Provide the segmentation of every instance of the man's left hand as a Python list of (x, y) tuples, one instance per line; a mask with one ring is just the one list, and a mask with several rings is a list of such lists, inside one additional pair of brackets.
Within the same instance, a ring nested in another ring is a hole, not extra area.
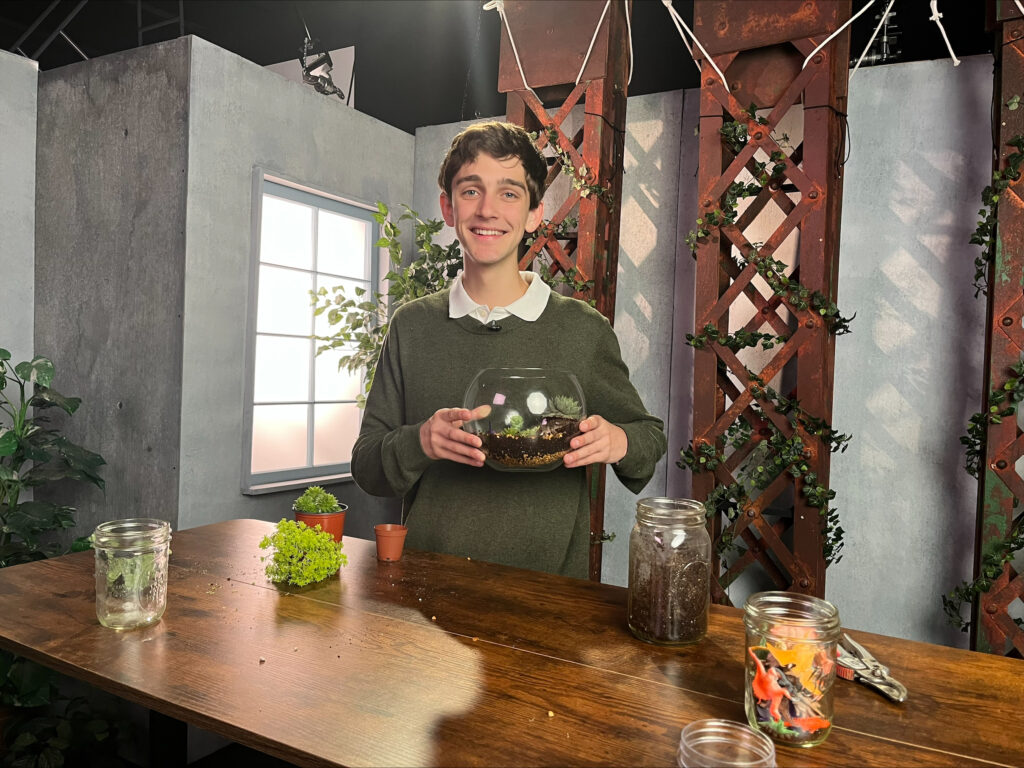
[(626, 433), (619, 427), (609, 422), (599, 415), (592, 415), (581, 421), (579, 427), (582, 434), (572, 439), (570, 445), (572, 452), (566, 454), (563, 460), (566, 467), (578, 467), (598, 463), (608, 464), (618, 462), (626, 455), (628, 444)]

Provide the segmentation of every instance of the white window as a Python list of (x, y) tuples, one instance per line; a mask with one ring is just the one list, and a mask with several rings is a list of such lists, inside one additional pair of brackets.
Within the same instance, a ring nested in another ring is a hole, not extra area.
[(370, 291), (376, 286), (378, 226), (371, 210), (262, 178), (256, 230), (258, 243), (253, 276), (255, 305), (250, 306), (248, 370), (243, 463), (243, 491), (253, 493), (347, 474), (362, 415), (355, 401), (362, 388), (362, 374), (338, 370), (339, 351), (333, 350), (317, 356), (315, 335), (330, 334), (325, 314), (315, 318), (309, 292), (344, 284), (350, 297), (357, 286)]

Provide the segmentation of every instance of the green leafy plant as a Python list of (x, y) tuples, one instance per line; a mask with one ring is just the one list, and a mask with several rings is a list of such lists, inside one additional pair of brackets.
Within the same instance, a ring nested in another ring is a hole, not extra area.
[[(972, 623), (962, 617), (963, 605), (971, 605), (990, 589), (993, 582), (1001, 575), (1006, 564), (1012, 562), (1019, 551), (1024, 550), (1024, 512), (1017, 514), (1005, 536), (988, 542), (980, 563), (977, 577), (972, 582), (963, 581), (948, 594), (941, 596), (944, 611), (950, 623), (966, 633)], [(966, 449), (965, 469), (971, 476), (981, 480), (982, 463), (984, 459), (989, 425), (1002, 423), (1004, 418), (1016, 417), (1019, 405), (1024, 399), (1024, 361), (1018, 361), (1009, 368), (1005, 383), (988, 393), (988, 410), (973, 414), (969, 420), (967, 434), (959, 439)], [(1014, 619), (1019, 626), (1024, 624), (1020, 619)], [(1020, 501), (1014, 497), (1014, 508)]]
[(263, 538), (259, 544), (261, 549), (272, 549), (271, 555), (261, 557), (261, 561), (268, 561), (265, 570), (267, 576), (273, 583), (286, 583), (301, 587), (327, 579), (337, 573), (342, 566), (347, 565), (347, 557), (342, 552), (342, 542), (335, 542), (331, 534), (307, 526), (303, 523), (282, 519), (273, 533)]
[(11, 723), (10, 732), (17, 734), (10, 741), (2, 765), (17, 768), (59, 768), (63, 766), (109, 766), (128, 765), (117, 756), (118, 744), (127, 736), (128, 726), (97, 714), (85, 697), (59, 697), (50, 713), (43, 715), (18, 716)]
[(293, 503), (292, 510), (304, 514), (328, 514), (341, 511), (341, 506), (336, 497), (319, 486), (310, 486)]
[[(589, 183), (588, 178), (592, 174), (584, 164), (577, 168), (574, 164), (570, 155), (559, 143), (559, 131), (554, 125), (546, 126), (544, 133), (547, 138), (547, 143), (561, 167), (563, 174), (569, 177), (571, 186), (578, 191), (582, 199), (593, 195), (600, 199), (605, 205), (611, 208), (613, 204), (610, 185), (603, 185), (599, 183)], [(534, 142), (538, 142), (540, 134), (532, 131), (529, 135)]]
[[(41, 355), (13, 365), (9, 351), (0, 347), (0, 567), (33, 561), (64, 553), (64, 547), (50, 535), (74, 527), (74, 507), (38, 500), (22, 500), (26, 490), (40, 488), (59, 480), (83, 481), (104, 489), (100, 469), (105, 463), (101, 456), (71, 442), (50, 425), (50, 413), (56, 407), (71, 417), (80, 407), (80, 398), (64, 396), (51, 387), (55, 373), (53, 362)], [(13, 654), (0, 651), (0, 703), (18, 710), (7, 732), (5, 765), (28, 766), (60, 766), (106, 741), (113, 726), (92, 712), (86, 701), (59, 696), (52, 671)], [(76, 540), (73, 550), (88, 549), (85, 539)]]
[[(344, 369), (351, 373), (365, 370), (364, 391), (369, 392), (388, 327), (391, 313), (407, 302), (434, 293), (448, 286), (462, 267), (461, 251), (457, 240), (445, 247), (435, 243), (433, 239), (445, 225), (442, 221), (421, 219), (408, 205), (396, 221), (391, 219), (388, 207), (379, 201), (374, 218), (381, 227), (381, 236), (376, 245), (389, 251), (390, 268), (385, 277), (388, 283), (387, 294), (358, 287), (349, 296), (343, 285), (310, 291), (316, 317), (325, 314), (333, 331), (331, 335), (315, 337), (325, 343), (317, 347), (317, 355), (329, 350), (340, 350), (339, 370)], [(412, 222), (418, 257), (403, 267), (400, 223)], [(361, 408), (365, 405), (365, 394), (356, 397)]]
[(99, 473), (104, 461), (102, 457), (73, 443), (49, 426), (48, 410), (56, 407), (73, 416), (81, 402), (79, 398), (64, 396), (51, 388), (55, 368), (48, 358), (37, 356), (31, 360), (12, 365), (10, 352), (0, 348), (0, 567), (41, 559), (64, 552), (59, 542), (44, 541), (45, 534), (70, 528), (75, 525), (73, 508), (50, 502), (21, 500), (24, 490), (67, 479), (90, 483), (102, 489), (105, 483)]
[[(974, 259), (975, 271), (974, 278), (975, 298), (981, 294), (987, 294), (988, 270), (996, 265), (996, 232), (998, 203), (1003, 193), (1011, 184), (1019, 179), (1021, 174), (1021, 166), (1024, 161), (1024, 136), (1016, 135), (1007, 142), (1007, 146), (1013, 147), (1016, 151), (1007, 155), (1003, 170), (994, 170), (992, 176), (992, 183), (984, 188), (982, 192), (983, 207), (979, 210), (980, 219), (975, 230), (970, 239), (969, 243), (981, 246), (983, 252)], [(1009, 275), (1001, 271), (995, 278), (1004, 284), (1010, 280)]]

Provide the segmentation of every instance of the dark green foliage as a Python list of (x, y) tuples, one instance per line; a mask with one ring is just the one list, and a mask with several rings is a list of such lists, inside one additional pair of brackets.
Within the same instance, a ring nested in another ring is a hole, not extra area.
[(16, 716), (9, 727), (8, 751), (1, 765), (12, 768), (77, 768), (104, 768), (130, 765), (116, 756), (119, 743), (126, 736), (127, 726), (96, 714), (86, 699), (61, 697), (55, 701), (49, 712), (41, 715), (36, 712)]
[(947, 595), (942, 595), (942, 603), (949, 622), (966, 633), (972, 623), (962, 617), (962, 609), (964, 605), (971, 605), (991, 589), (992, 583), (1000, 577), (1006, 565), (1014, 560), (1016, 553), (1024, 549), (1024, 514), (1020, 514), (1015, 519), (1007, 536), (1003, 539), (991, 543), (988, 552), (983, 556), (979, 571), (979, 576), (972, 582), (962, 582)]
[(93, 484), (102, 489), (104, 484), (99, 468), (105, 463), (101, 456), (74, 444), (50, 426), (49, 410), (57, 408), (72, 416), (81, 404), (79, 398), (67, 397), (50, 388), (54, 375), (54, 366), (47, 358), (36, 356), (30, 361), (12, 365), (10, 352), (0, 348), (0, 567), (40, 559), (64, 552), (58, 543), (46, 540), (46, 534), (74, 527), (74, 508), (43, 501), (20, 501), (24, 488), (40, 487), (54, 481), (70, 479)]
[[(562, 173), (570, 178), (570, 182), (573, 188), (579, 191), (581, 197), (585, 198), (593, 195), (599, 198), (610, 210), (613, 204), (610, 187), (597, 183), (588, 183), (587, 179), (590, 172), (585, 165), (576, 167), (567, 151), (561, 147), (558, 140), (559, 134), (558, 129), (553, 125), (546, 128), (547, 145), (553, 152), (562, 169)], [(538, 140), (539, 134), (534, 131), (529, 134), (534, 143)]]
[(975, 270), (974, 281), (975, 297), (981, 294), (987, 294), (987, 280), (989, 268), (995, 264), (995, 248), (998, 206), (1001, 196), (1011, 183), (1018, 180), (1021, 174), (1021, 165), (1024, 160), (1024, 136), (1016, 135), (1008, 141), (1006, 145), (1018, 150), (1006, 156), (1004, 169), (993, 171), (992, 184), (984, 188), (982, 194), (983, 208), (979, 210), (980, 220), (969, 242), (981, 246), (983, 252), (974, 259)]
[(763, 350), (767, 350), (785, 342), (788, 337), (742, 329), (733, 334), (726, 334), (721, 331), (713, 324), (705, 324), (700, 334), (686, 334), (686, 342), (696, 349), (703, 349), (709, 342), (716, 342), (735, 352), (760, 345)]
[[(0, 348), (0, 568), (64, 553), (64, 548), (49, 535), (75, 526), (74, 508), (40, 500), (21, 501), (23, 489), (42, 487), (57, 480), (74, 480), (105, 488), (100, 469), (105, 463), (101, 456), (69, 441), (50, 425), (51, 410), (56, 408), (71, 416), (79, 409), (81, 399), (62, 395), (51, 387), (55, 370), (51, 361), (41, 356), (13, 365), (8, 350)], [(70, 765), (117, 764), (112, 752), (117, 740), (109, 737), (113, 726), (93, 713), (85, 701), (58, 696), (52, 671), (8, 652), (0, 652), (0, 704), (18, 709), (3, 738), (8, 750), (2, 765), (28, 768)], [(105, 750), (101, 742), (112, 746)]]
[[(942, 595), (942, 604), (950, 623), (966, 632), (971, 622), (962, 618), (962, 609), (965, 604), (972, 605), (980, 596), (989, 590), (993, 581), (999, 577), (1005, 567), (1024, 546), (1024, 513), (1015, 519), (1006, 537), (988, 543), (988, 553), (983, 555), (978, 576), (971, 582), (964, 581), (947, 595)], [(982, 461), (986, 450), (988, 425), (1002, 423), (1003, 418), (1016, 417), (1018, 405), (1024, 398), (1024, 361), (1019, 361), (1011, 366), (1003, 386), (989, 392), (987, 411), (973, 414), (969, 419), (968, 434), (959, 438), (966, 450), (965, 470), (981, 482)], [(1020, 501), (1014, 498), (1014, 507)]]
[[(390, 220), (388, 206), (378, 201), (378, 212), (373, 216), (381, 227), (382, 236), (375, 245), (389, 250), (390, 269), (386, 275), (388, 286), (387, 294), (355, 287), (353, 296), (349, 296), (342, 285), (310, 292), (317, 317), (327, 312), (328, 324), (334, 328), (332, 335), (315, 337), (326, 344), (317, 347), (317, 354), (330, 349), (340, 350), (339, 367), (351, 372), (365, 371), (364, 391), (369, 392), (389, 322), (390, 314), (405, 303), (441, 290), (449, 285), (462, 266), (461, 251), (457, 240), (443, 247), (432, 241), (445, 225), (442, 221), (421, 219), (408, 205), (396, 221)], [(418, 257), (404, 267), (400, 238), (402, 231), (398, 225), (407, 221), (412, 221)], [(361, 407), (365, 404), (365, 394), (356, 398)]]

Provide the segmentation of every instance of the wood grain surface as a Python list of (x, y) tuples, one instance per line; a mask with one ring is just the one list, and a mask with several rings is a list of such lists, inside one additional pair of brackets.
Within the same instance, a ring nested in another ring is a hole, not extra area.
[[(160, 624), (128, 633), (102, 628), (95, 618), (92, 553), (81, 553), (0, 570), (0, 646), (147, 707), (303, 766), (536, 765), (673, 765), (680, 729), (691, 720), (713, 716), (743, 721), (743, 630), (739, 610), (714, 606), (707, 639), (691, 647), (665, 648), (636, 641), (625, 627), (625, 589), (408, 549), (399, 563), (377, 563), (373, 542), (345, 538), (349, 564), (336, 579), (301, 589), (281, 588), (266, 581), (257, 544), (271, 523), (235, 520), (173, 534), (167, 610)], [(811, 749), (778, 748), (778, 766), (1021, 765), (1024, 761), (1024, 662), (852, 631), (911, 691), (907, 702), (896, 706), (860, 684), (837, 680), (835, 726), (826, 743)]]

